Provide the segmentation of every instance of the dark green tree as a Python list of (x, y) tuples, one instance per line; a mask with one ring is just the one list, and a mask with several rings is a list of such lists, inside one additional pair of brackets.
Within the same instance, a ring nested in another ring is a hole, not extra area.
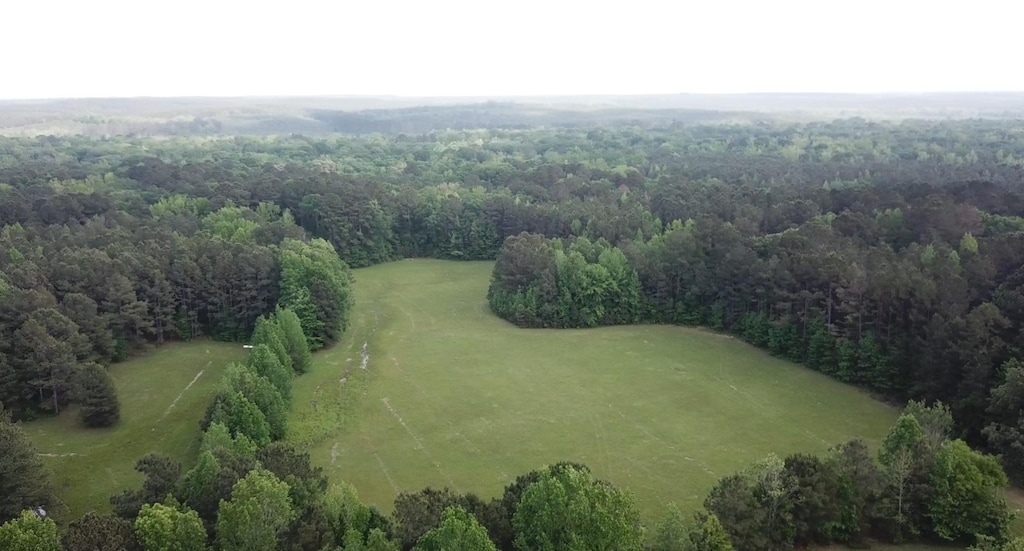
[(80, 408), (79, 415), (83, 424), (89, 427), (108, 427), (118, 423), (120, 412), (120, 406), (115, 385), (106, 369), (96, 363), (86, 363), (79, 369), (77, 377)]
[(984, 435), (989, 443), (1000, 455), (1008, 475), (1016, 481), (1024, 480), (1024, 411), (1020, 406), (1024, 401), (1024, 366), (1016, 358), (1003, 363), (1002, 369), (1005, 374), (1004, 382), (992, 390), (987, 412), (992, 420), (984, 430)]
[(0, 452), (0, 523), (16, 518), (24, 510), (50, 506), (54, 500), (48, 472), (42, 463), (33, 444), (18, 425), (11, 422), (9, 413), (0, 407)]
[(832, 524), (823, 527), (830, 541), (859, 543), (867, 536), (872, 518), (874, 518), (880, 489), (881, 473), (867, 445), (862, 440), (852, 440), (830, 450), (828, 461), (839, 476), (838, 498), (840, 503), (839, 519)]
[(165, 455), (153, 453), (145, 456), (136, 462), (134, 469), (145, 476), (141, 489), (135, 490), (126, 490), (121, 493), (110, 498), (114, 513), (123, 518), (130, 519), (135, 519), (143, 505), (162, 502), (172, 491), (181, 473), (181, 466), (179, 462)]
[(215, 520), (221, 494), (222, 478), (222, 467), (216, 456), (211, 451), (202, 451), (195, 466), (183, 475), (176, 485), (173, 492), (176, 499), (186, 506), (196, 511), (200, 518), (209, 523)]
[(132, 523), (122, 518), (109, 514), (101, 514), (94, 512), (89, 512), (79, 519), (70, 523), (62, 537), (63, 551), (137, 551), (141, 549), (135, 536)]
[(841, 521), (843, 503), (841, 478), (835, 464), (810, 455), (796, 454), (785, 458), (785, 473), (794, 481), (795, 487), (790, 498), (793, 504), (791, 512), (794, 531), (794, 543), (799, 547), (832, 543), (830, 529)]
[(513, 519), (513, 526), (516, 532), (515, 547), (523, 551), (535, 549), (568, 550), (572, 549), (615, 550), (638, 550), (642, 548), (642, 532), (636, 507), (631, 495), (617, 489), (607, 482), (595, 480), (588, 471), (564, 470), (556, 474), (547, 473), (526, 489)]

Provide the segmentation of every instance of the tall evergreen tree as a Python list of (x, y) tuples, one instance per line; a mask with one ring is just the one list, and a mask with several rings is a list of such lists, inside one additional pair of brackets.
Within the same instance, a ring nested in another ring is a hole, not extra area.
[(286, 349), (292, 361), (292, 367), (296, 373), (302, 374), (308, 372), (312, 365), (312, 359), (307, 338), (303, 331), (301, 321), (294, 311), (279, 306), (275, 313), (275, 321), (280, 327)]
[(293, 370), (291, 357), (285, 344), (286, 338), (281, 328), (273, 319), (261, 316), (257, 321), (251, 337), (250, 344), (254, 347), (261, 345), (266, 345), (288, 372)]
[(223, 400), (219, 401), (211, 417), (212, 423), (220, 423), (227, 427), (234, 437), (245, 436), (260, 447), (270, 444), (270, 426), (260, 408), (240, 392), (235, 391), (225, 395)]
[(250, 352), (246, 362), (247, 366), (254, 370), (256, 374), (267, 379), (279, 393), (286, 404), (290, 404), (292, 393), (292, 382), (293, 372), (282, 364), (272, 349), (265, 344), (257, 344)]
[(32, 442), (24, 433), (19, 425), (11, 422), (9, 413), (0, 407), (0, 480), (0, 522), (5, 522), (18, 516), (22, 510), (40, 507), (48, 508), (54, 500), (48, 472), (41, 461)]
[(115, 385), (106, 369), (96, 363), (87, 363), (80, 368), (78, 373), (79, 415), (83, 424), (89, 427), (108, 427), (118, 423), (120, 412), (120, 406)]
[(279, 391), (271, 383), (266, 377), (257, 374), (254, 369), (234, 362), (228, 366), (222, 378), (220, 391), (221, 395), (226, 396), (234, 392), (238, 392), (253, 403), (263, 414), (269, 427), (271, 440), (279, 440), (284, 438), (287, 428), (287, 406)]

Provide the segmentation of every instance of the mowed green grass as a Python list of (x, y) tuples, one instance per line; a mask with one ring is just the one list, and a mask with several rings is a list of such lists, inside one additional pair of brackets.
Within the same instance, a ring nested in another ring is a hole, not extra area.
[(61, 505), (53, 513), (62, 521), (74, 520), (90, 510), (108, 511), (108, 497), (124, 489), (139, 487), (143, 477), (132, 468), (138, 459), (151, 452), (160, 452), (175, 458), (189, 467), (197, 455), (200, 436), (199, 423), (227, 363), (244, 359), (247, 353), (239, 344), (201, 341), (189, 343), (172, 343), (164, 345), (152, 352), (111, 366), (110, 373), (116, 384), (121, 405), (121, 420), (116, 426), (104, 429), (84, 429), (71, 408), (58, 416), (22, 424), (46, 464), (53, 471), (53, 482)]
[[(898, 413), (860, 391), (805, 368), (776, 358), (733, 338), (698, 329), (669, 326), (629, 326), (582, 330), (534, 330), (517, 328), (491, 314), (485, 298), (493, 263), (407, 260), (355, 271), (356, 304), (351, 326), (340, 344), (316, 355), (312, 372), (296, 380), (289, 440), (307, 448), (334, 481), (352, 482), (363, 500), (389, 512), (397, 492), (444, 486), (492, 498), (519, 474), (562, 460), (584, 462), (600, 477), (633, 491), (647, 520), (659, 518), (670, 501), (689, 511), (698, 507), (716, 480), (770, 454), (819, 453), (850, 438), (863, 438), (875, 447)], [(370, 358), (366, 370), (360, 368), (363, 343)]]

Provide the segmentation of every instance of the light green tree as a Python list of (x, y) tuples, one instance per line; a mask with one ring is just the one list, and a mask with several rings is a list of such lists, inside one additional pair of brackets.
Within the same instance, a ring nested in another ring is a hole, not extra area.
[(299, 374), (308, 372), (312, 365), (312, 357), (307, 339), (298, 316), (294, 311), (278, 306), (275, 315), (275, 319), (280, 328), (283, 338), (285, 347), (292, 361), (292, 369)]
[(496, 547), (489, 537), (487, 531), (477, 520), (474, 516), (469, 514), (461, 507), (449, 507), (443, 513), (440, 525), (436, 528), (429, 531), (421, 537), (413, 551), (496, 551)]
[(260, 447), (265, 446), (270, 443), (270, 427), (265, 416), (258, 406), (239, 392), (227, 393), (216, 405), (211, 419), (213, 423), (221, 423), (226, 426), (232, 435), (236, 437), (243, 435)]
[(699, 512), (695, 517), (695, 521), (688, 533), (688, 544), (685, 551), (733, 551), (733, 547), (728, 534), (715, 515), (710, 515)]
[(1024, 537), (1017, 537), (1005, 541), (989, 536), (979, 535), (975, 544), (967, 549), (970, 551), (1024, 551)]
[(255, 348), (259, 345), (266, 345), (271, 351), (286, 370), (292, 372), (292, 363), (291, 358), (285, 345), (285, 336), (280, 326), (272, 319), (260, 315), (257, 321), (249, 343)]
[(931, 451), (936, 451), (953, 435), (954, 424), (952, 415), (948, 406), (939, 401), (930, 407), (923, 401), (916, 401), (910, 400), (904, 410), (904, 414), (912, 415), (917, 420), (925, 438), (925, 442)]
[(879, 459), (885, 480), (883, 502), (883, 508), (889, 510), (895, 527), (895, 539), (899, 540), (906, 535), (916, 534), (920, 529), (919, 520), (910, 516), (912, 496), (910, 490), (912, 476), (922, 468), (921, 463), (926, 444), (923, 430), (915, 417), (910, 414), (903, 414), (889, 431), (879, 452)]
[(253, 242), (254, 233), (259, 226), (258, 222), (253, 219), (257, 216), (250, 209), (229, 204), (203, 218), (202, 223), (203, 229), (212, 235), (218, 236), (228, 241), (247, 243)]
[(290, 404), (292, 393), (292, 381), (293, 373), (291, 369), (284, 366), (270, 347), (265, 344), (257, 344), (251, 351), (246, 363), (255, 373), (267, 379), (279, 393), (285, 404)]
[(513, 518), (513, 526), (516, 532), (515, 547), (521, 551), (567, 551), (571, 550), (620, 551), (638, 550), (642, 548), (642, 531), (636, 506), (632, 495), (621, 491), (608, 483), (594, 479), (590, 473), (575, 469), (563, 469), (553, 476), (549, 469), (534, 483), (527, 488)]
[(973, 450), (961, 440), (954, 440), (943, 445), (935, 459), (931, 480), (934, 491), (929, 511), (935, 533), (945, 539), (952, 541), (977, 535), (985, 535), (998, 538), (1005, 537), (1011, 516), (1001, 491), (1007, 486), (1007, 478), (996, 458)]
[(279, 391), (271, 383), (266, 377), (257, 374), (254, 369), (237, 363), (233, 363), (228, 365), (219, 385), (219, 390), (223, 393), (239, 392), (259, 408), (264, 415), (269, 427), (271, 440), (280, 440), (284, 438), (287, 427), (287, 406)]
[(294, 517), (288, 484), (280, 480), (267, 470), (256, 469), (234, 484), (231, 501), (221, 501), (217, 521), (217, 542), (223, 551), (274, 551), (277, 547), (278, 536), (288, 525)]
[(43, 519), (31, 511), (23, 511), (20, 516), (7, 522), (0, 526), (0, 549), (7, 551), (61, 551), (61, 543), (56, 524), (49, 518)]
[(199, 516), (195, 511), (182, 507), (172, 499), (166, 504), (144, 504), (135, 522), (136, 536), (145, 551), (206, 551), (207, 534)]
[(651, 551), (687, 551), (686, 543), (688, 536), (688, 529), (687, 524), (683, 515), (675, 504), (669, 504), (667, 514), (658, 525), (651, 543)]
[(346, 330), (353, 300), (350, 288), (351, 275), (348, 267), (340, 258), (332, 245), (323, 239), (313, 239), (308, 242), (287, 239), (281, 243), (281, 278), (280, 283), (281, 295), (280, 302), (283, 306), (293, 310), (298, 315), (311, 349), (318, 349), (336, 340)]
[(324, 514), (336, 540), (341, 541), (348, 538), (348, 532), (355, 531), (361, 539), (368, 529), (371, 516), (371, 509), (361, 502), (354, 487), (346, 483), (331, 485), (323, 497), (321, 502)]
[(203, 437), (200, 447), (201, 452), (207, 451), (214, 453), (221, 448), (230, 451), (232, 455), (247, 457), (254, 457), (258, 448), (254, 442), (243, 434), (240, 434), (233, 437), (230, 431), (225, 424), (218, 422), (212, 422), (203, 435)]
[(970, 253), (977, 254), (978, 250), (978, 240), (969, 232), (964, 234), (960, 242), (959, 248), (961, 253)]

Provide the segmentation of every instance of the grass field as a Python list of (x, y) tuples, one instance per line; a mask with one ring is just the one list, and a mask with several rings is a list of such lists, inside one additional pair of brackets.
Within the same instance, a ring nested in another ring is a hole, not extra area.
[(117, 386), (121, 407), (121, 421), (114, 427), (107, 429), (83, 429), (74, 411), (69, 410), (56, 417), (26, 423), (24, 427), (53, 473), (54, 485), (62, 504), (54, 513), (61, 521), (72, 520), (91, 510), (109, 510), (108, 497), (124, 489), (140, 485), (143, 477), (132, 469), (136, 460), (151, 452), (162, 452), (189, 464), (197, 454), (200, 434), (199, 425), (215, 386), (227, 363), (245, 358), (245, 350), (238, 344), (201, 341), (192, 343), (170, 343), (144, 356), (111, 366), (110, 372)]
[[(856, 436), (876, 445), (898, 413), (857, 390), (802, 367), (778, 359), (730, 337), (696, 329), (667, 326), (635, 326), (580, 330), (521, 330), (492, 315), (484, 301), (492, 264), (410, 260), (356, 270), (356, 304), (351, 327), (340, 344), (316, 355), (314, 370), (296, 381), (290, 440), (307, 448), (332, 479), (353, 482), (363, 500), (388, 511), (397, 492), (444, 486), (494, 497), (517, 475), (559, 460), (583, 461), (599, 476), (634, 492), (645, 518), (658, 518), (669, 501), (687, 509), (697, 508), (715, 480), (771, 453), (818, 452)], [(361, 369), (364, 342), (368, 368)]]

